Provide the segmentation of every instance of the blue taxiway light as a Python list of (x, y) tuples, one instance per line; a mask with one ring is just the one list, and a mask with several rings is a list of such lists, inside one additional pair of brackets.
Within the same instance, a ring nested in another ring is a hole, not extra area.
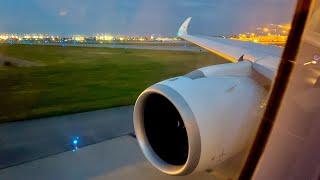
[(78, 140), (73, 140), (73, 144), (75, 145), (78, 144)]

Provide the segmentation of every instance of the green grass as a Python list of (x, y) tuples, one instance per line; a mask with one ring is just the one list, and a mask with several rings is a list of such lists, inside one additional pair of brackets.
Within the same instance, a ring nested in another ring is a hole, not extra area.
[(174, 76), (182, 75), (197, 68), (209, 65), (226, 62), (225, 60), (207, 53), (172, 51), (139, 50), (127, 49), (92, 48), (72, 47), (46, 46), (8, 45), (2, 45), (0, 48), (0, 54), (8, 56), (40, 63), (44, 65), (40, 67), (0, 67), (0, 122), (12, 121), (78, 112), (133, 104), (140, 92), (149, 86), (157, 82), (168, 78)]

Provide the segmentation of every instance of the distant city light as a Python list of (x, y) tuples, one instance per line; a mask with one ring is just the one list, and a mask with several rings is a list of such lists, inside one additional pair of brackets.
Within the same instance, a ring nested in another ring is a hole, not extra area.
[(97, 35), (96, 38), (96, 40), (105, 41), (110, 41), (114, 39), (115, 38), (111, 35)]
[(26, 34), (18, 34), (0, 33), (0, 43), (8, 43), (12, 44), (17, 43), (25, 44), (23, 43), (29, 44), (35, 41), (38, 43), (67, 43), (65, 44), (72, 43), (89, 43), (87, 42), (94, 43), (107, 43), (119, 41), (123, 42), (124, 41), (131, 42), (129, 41), (136, 42), (143, 42), (147, 41), (154, 42), (163, 42), (178, 41), (182, 40), (176, 37), (167, 37), (151, 35), (152, 36), (135, 36), (117, 35), (107, 34), (85, 35), (73, 35), (61, 37), (60, 36), (45, 34), (36, 33)]
[(255, 32), (252, 32), (242, 33), (236, 36), (232, 36), (231, 39), (242, 41), (247, 41), (256, 43), (267, 44), (272, 44), (282, 46), (286, 43), (288, 35), (289, 32), (291, 28), (290, 24), (284, 24), (278, 25), (274, 24), (270, 24), (262, 27), (258, 27)]

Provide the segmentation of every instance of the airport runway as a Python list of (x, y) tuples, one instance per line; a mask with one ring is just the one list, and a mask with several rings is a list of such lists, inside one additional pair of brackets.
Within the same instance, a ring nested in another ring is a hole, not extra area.
[(74, 152), (70, 151), (55, 155), (16, 166), (0, 170), (0, 179), (21, 180), (41, 180), (45, 179), (50, 180), (69, 180), (73, 179), (82, 180), (92, 179), (99, 180), (181, 180), (190, 180), (195, 179), (202, 180), (217, 179), (212, 174), (206, 173), (200, 173), (189, 176), (171, 176), (163, 174), (152, 166), (144, 157), (135, 138), (128, 136), (123, 136), (85, 147)]
[(31, 161), (67, 151), (69, 151), (76, 148), (72, 141), (76, 139), (78, 148), (97, 143), (110, 139), (133, 133), (133, 124), (132, 120), (133, 106), (127, 106), (125, 107), (121, 107), (94, 111), (61, 116), (52, 117), (26, 121), (0, 124), (0, 169)]
[(55, 46), (74, 47), (85, 47), (104, 48), (111, 48), (130, 49), (139, 49), (167, 51), (181, 51), (200, 52), (207, 52), (207, 51), (199, 47), (195, 46), (186, 45), (183, 43), (176, 43), (178, 44), (177, 46), (163, 45), (157, 45), (150, 43), (141, 43), (141, 45), (131, 44), (119, 44), (115, 43), (105, 44), (82, 44), (78, 43), (72, 44), (50, 43), (31, 44), (27, 43), (19, 43), (17, 44), (32, 45), (40, 45)]

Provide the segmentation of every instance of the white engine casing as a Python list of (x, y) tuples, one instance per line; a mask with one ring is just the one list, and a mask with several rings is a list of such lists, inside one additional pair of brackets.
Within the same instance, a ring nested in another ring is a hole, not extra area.
[[(217, 165), (232, 157), (244, 149), (248, 145), (250, 136), (256, 129), (259, 122), (260, 106), (266, 94), (266, 90), (262, 87), (250, 77), (251, 66), (251, 62), (240, 62), (236, 64), (230, 64), (233, 68), (227, 64), (214, 66), (211, 66), (212, 70), (208, 68), (197, 70), (202, 72), (204, 76), (191, 76), (191, 78), (187, 75), (169, 79), (158, 83), (148, 88), (142, 92), (136, 102), (134, 110), (134, 127), (139, 144), (146, 158), (157, 168), (164, 173), (172, 175), (184, 175), (213, 168)], [(177, 144), (183, 143), (179, 141), (179, 137), (182, 137), (181, 141), (185, 141), (183, 129), (185, 129), (187, 137), (187, 152), (185, 147), (179, 147)], [(177, 121), (177, 130), (182, 133), (170, 132), (174, 129), (170, 121)], [(175, 113), (176, 110), (183, 122), (183, 127), (177, 115), (169, 116)], [(169, 147), (162, 147), (167, 145), (172, 147), (172, 155)], [(181, 152), (185, 152), (185, 156), (181, 156)], [(168, 105), (169, 101), (173, 106)], [(174, 160), (177, 156), (178, 161)]]

